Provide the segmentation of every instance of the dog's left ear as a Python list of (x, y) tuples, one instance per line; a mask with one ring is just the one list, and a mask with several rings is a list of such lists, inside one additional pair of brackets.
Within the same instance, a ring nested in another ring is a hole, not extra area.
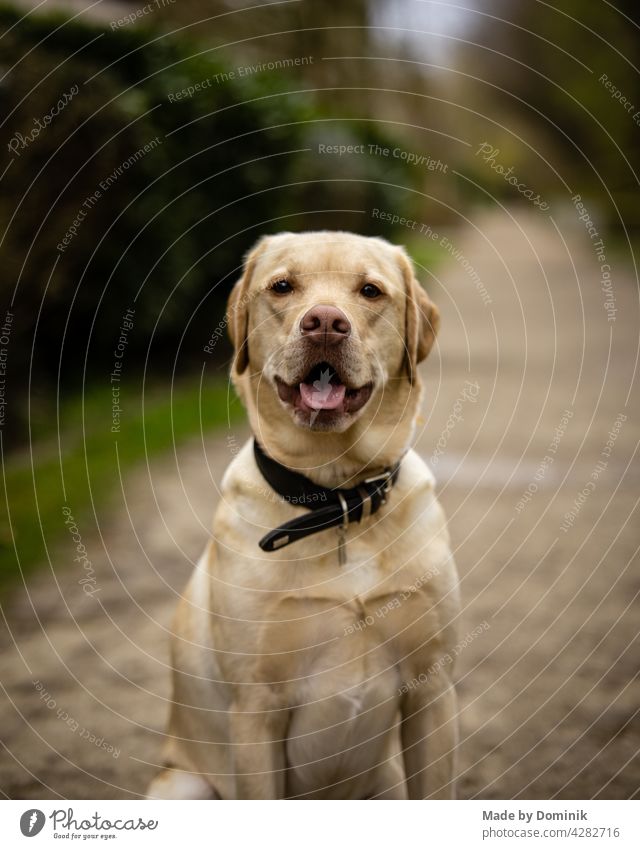
[(249, 321), (249, 286), (257, 258), (264, 246), (267, 236), (258, 242), (246, 256), (242, 276), (235, 284), (228, 299), (226, 317), (228, 334), (234, 346), (235, 354), (233, 368), (238, 375), (242, 374), (246, 369), (249, 363), (249, 345), (248, 341)]
[(405, 327), (405, 365), (410, 382), (414, 382), (417, 365), (425, 359), (433, 346), (440, 323), (440, 317), (439, 310), (429, 298), (415, 276), (412, 263), (404, 249), (399, 248), (399, 262), (405, 282), (406, 300)]

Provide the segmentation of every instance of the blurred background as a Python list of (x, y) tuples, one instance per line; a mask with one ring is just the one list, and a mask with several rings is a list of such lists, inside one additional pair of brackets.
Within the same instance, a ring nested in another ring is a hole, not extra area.
[[(157, 758), (158, 739), (142, 742), (149, 715), (157, 738), (163, 725), (168, 677), (164, 655), (151, 676), (147, 654), (168, 639), (136, 619), (164, 622), (208, 530), (215, 483), (245, 434), (241, 408), (229, 388), (224, 304), (248, 248), (264, 232), (329, 228), (383, 236), (407, 246), (444, 317), (441, 349), (427, 366), (428, 397), (420, 446), (440, 481), (471, 611), (470, 628), (521, 594), (521, 603), (466, 655), (469, 670), (493, 657), (469, 679), (464, 795), (631, 795), (638, 790), (637, 672), (632, 657), (614, 682), (629, 702), (577, 709), (601, 679), (588, 677), (549, 716), (542, 708), (579, 664), (601, 672), (632, 647), (638, 633), (628, 609), (640, 586), (633, 570), (636, 424), (632, 412), (638, 333), (635, 251), (639, 240), (640, 38), (637, 4), (629, 2), (466, 0), (354, 0), (334, 6), (306, 0), (245, 4), (238, 0), (153, 0), (143, 3), (27, 1), (0, 6), (0, 230), (2, 234), (1, 441), (5, 488), (0, 524), (1, 581), (9, 647), (6, 758), (0, 782), (6, 795), (137, 795)], [(564, 620), (560, 614), (582, 588), (585, 574), (568, 573), (557, 619), (574, 630), (545, 639), (547, 620), (513, 638), (508, 629), (528, 614), (530, 564), (571, 532), (575, 538), (541, 574), (541, 600), (603, 514), (596, 565), (608, 565), (601, 587)], [(137, 773), (109, 755), (106, 765), (46, 706), (21, 663), (50, 668), (52, 650), (65, 671), (51, 672), (48, 690), (84, 706), (103, 738), (127, 737)], [(624, 585), (578, 655), (543, 675), (551, 650), (572, 640), (612, 586), (611, 546), (622, 538)], [(82, 576), (102, 583), (101, 615), (106, 630), (87, 641), (94, 601), (79, 584), (65, 507), (95, 554)], [(516, 694), (492, 685), (517, 664), (510, 682), (523, 693), (532, 663), (499, 653), (540, 642), (538, 696), (525, 695), (505, 726), (498, 713)], [(119, 629), (137, 648), (110, 661), (95, 681), (85, 666), (104, 663), (120, 611)], [(609, 482), (582, 500), (567, 530), (561, 527), (600, 459), (608, 461)], [(482, 596), (499, 571), (485, 564), (527, 563), (498, 596)], [(480, 397), (449, 425), (466, 380), (480, 387)], [(514, 766), (560, 723), (563, 731), (527, 768)], [(124, 675), (126, 703), (94, 696), (105, 674), (114, 700)], [(606, 520), (614, 492), (624, 495), (624, 522)], [(620, 642), (588, 661), (613, 622)], [(558, 755), (571, 749), (581, 757), (559, 776)], [(81, 669), (70, 672), (67, 651), (89, 652)], [(616, 466), (602, 451), (616, 426)], [(160, 692), (157, 714), (136, 687)], [(39, 662), (17, 656), (31, 639)], [(63, 647), (50, 647), (56, 625)], [(473, 706), (484, 679), (486, 700)], [(148, 569), (161, 578), (150, 590)]]

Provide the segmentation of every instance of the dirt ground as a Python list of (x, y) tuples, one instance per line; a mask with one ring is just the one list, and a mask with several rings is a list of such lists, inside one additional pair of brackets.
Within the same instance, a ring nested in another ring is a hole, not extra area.
[[(426, 394), (418, 448), (432, 463), (449, 519), (465, 610), (457, 673), (461, 718), (459, 795), (465, 798), (631, 798), (640, 786), (640, 741), (638, 515), (638, 394), (634, 386), (638, 350), (638, 290), (631, 270), (610, 257), (613, 289), (604, 292), (599, 260), (570, 208), (553, 218), (529, 210), (477, 215), (475, 226), (448, 235), (455, 252), (436, 278), (422, 274), (443, 315), (439, 345), (425, 366)], [(70, 538), (4, 609), (0, 679), (2, 683), (0, 789), (9, 798), (134, 798), (141, 795), (158, 762), (169, 693), (168, 646), (170, 620), (180, 592), (208, 534), (218, 483), (234, 449), (248, 435), (241, 426), (193, 442), (124, 475), (119, 504), (97, 515), (96, 525), (78, 528), (96, 572), (95, 594), (85, 595)]]

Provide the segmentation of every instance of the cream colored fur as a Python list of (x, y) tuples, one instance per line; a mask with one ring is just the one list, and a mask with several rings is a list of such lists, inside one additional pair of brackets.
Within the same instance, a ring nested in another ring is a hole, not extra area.
[[(380, 512), (347, 530), (347, 566), (339, 567), (336, 531), (327, 530), (273, 553), (262, 553), (257, 542), (265, 532), (307, 511), (284, 501), (262, 479), (249, 442), (231, 462), (224, 476), (211, 538), (177, 609), (172, 649), (173, 699), (166, 752), (167, 768), (151, 783), (151, 798), (450, 798), (454, 792), (457, 714), (451, 667), (443, 660), (456, 644), (457, 579), (443, 513), (435, 497), (432, 473), (410, 448), (422, 389), (416, 367), (432, 346), (438, 324), (437, 311), (415, 279), (406, 253), (384, 241), (334, 231), (267, 237), (250, 253), (229, 305), (230, 333), (237, 349), (232, 378), (246, 406), (253, 431), (269, 455), (325, 486), (353, 486), (403, 457), (397, 483)], [(355, 386), (373, 382), (372, 396), (361, 410), (326, 431), (302, 426), (276, 392), (275, 377), (292, 378), (300, 362), (299, 320), (306, 310), (317, 303), (338, 306), (350, 319), (352, 331), (343, 366)], [(296, 282), (292, 295), (275, 296), (268, 286), (280, 276)], [(360, 294), (364, 280), (376, 280), (384, 294), (371, 302)]]

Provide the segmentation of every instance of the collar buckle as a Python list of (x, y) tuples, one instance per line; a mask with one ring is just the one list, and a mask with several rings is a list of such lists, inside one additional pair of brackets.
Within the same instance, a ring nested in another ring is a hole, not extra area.
[(381, 497), (380, 505), (384, 505), (386, 503), (387, 497), (394, 484), (394, 469), (387, 469), (380, 475), (370, 477), (364, 480), (363, 484), (372, 484), (376, 485), (376, 490), (380, 493)]
[(378, 483), (383, 480), (385, 487), (389, 486), (389, 482), (390, 482), (393, 475), (393, 469), (387, 469), (381, 474), (377, 475), (366, 478), (362, 483)]
[(360, 521), (361, 522), (369, 518), (372, 513), (372, 498), (365, 486), (359, 486), (357, 490), (362, 502), (362, 509)]

